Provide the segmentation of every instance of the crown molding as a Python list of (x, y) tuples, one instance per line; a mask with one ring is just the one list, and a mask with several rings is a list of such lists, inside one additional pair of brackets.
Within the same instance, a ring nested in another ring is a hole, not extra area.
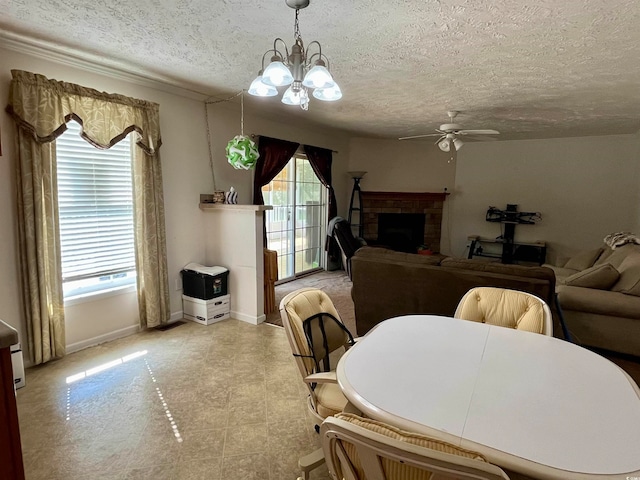
[(133, 65), (107, 59), (99, 55), (84, 52), (52, 42), (33, 38), (13, 32), (0, 31), (0, 46), (9, 50), (65, 65), (119, 80), (123, 80), (128, 82), (196, 100), (202, 101), (213, 96), (201, 91), (196, 87), (156, 73), (151, 72)]

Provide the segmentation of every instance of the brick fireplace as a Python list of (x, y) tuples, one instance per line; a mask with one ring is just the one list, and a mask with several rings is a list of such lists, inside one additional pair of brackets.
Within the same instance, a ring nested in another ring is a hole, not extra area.
[(378, 216), (382, 213), (393, 213), (424, 214), (425, 218), (424, 233), (424, 244), (430, 247), (435, 252), (439, 252), (440, 246), (443, 205), (447, 194), (443, 193), (384, 192), (372, 192), (362, 191), (362, 218), (364, 238), (369, 244), (375, 244), (378, 239)]

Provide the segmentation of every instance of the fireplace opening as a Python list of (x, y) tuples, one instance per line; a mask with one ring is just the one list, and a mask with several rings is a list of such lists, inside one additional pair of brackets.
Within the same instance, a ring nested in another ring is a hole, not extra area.
[(416, 253), (419, 246), (424, 244), (425, 214), (411, 213), (380, 213), (378, 216), (378, 236), (377, 243), (388, 247), (394, 250), (410, 253)]

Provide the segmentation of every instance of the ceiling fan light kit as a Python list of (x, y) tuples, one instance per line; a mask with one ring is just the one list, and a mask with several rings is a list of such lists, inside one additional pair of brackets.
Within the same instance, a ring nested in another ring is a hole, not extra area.
[[(275, 96), (279, 93), (275, 87), (289, 86), (281, 99), (282, 103), (289, 105), (298, 105), (304, 110), (308, 110), (309, 98), (309, 91), (313, 90), (312, 94), (316, 99), (324, 101), (335, 101), (342, 98), (342, 93), (332, 76), (327, 66), (329, 62), (326, 56), (322, 52), (321, 44), (316, 41), (311, 42), (305, 49), (300, 33), (298, 20), (299, 10), (309, 5), (310, 0), (285, 0), (286, 4), (295, 10), (294, 36), (295, 42), (290, 52), (285, 42), (279, 37), (274, 40), (273, 48), (264, 53), (262, 60), (262, 68), (256, 78), (251, 84), (248, 93), (255, 96)], [(264, 66), (266, 55), (272, 53), (269, 65)], [(316, 46), (318, 51), (313, 53), (309, 52), (312, 46)], [(278, 48), (279, 42), (284, 48), (284, 55)]]
[(435, 143), (442, 152), (453, 152), (449, 162), (455, 160), (455, 153), (463, 147), (464, 143), (458, 136), (473, 135), (496, 135), (500, 133), (496, 130), (482, 129), (477, 129), (473, 130), (467, 129), (463, 129), (460, 124), (453, 123), (454, 119), (460, 112), (456, 111), (447, 112), (451, 123), (442, 124), (439, 129), (435, 131), (439, 133), (417, 135), (405, 137), (400, 137), (399, 140), (404, 140), (422, 138), (431, 136), (435, 136), (439, 137)]

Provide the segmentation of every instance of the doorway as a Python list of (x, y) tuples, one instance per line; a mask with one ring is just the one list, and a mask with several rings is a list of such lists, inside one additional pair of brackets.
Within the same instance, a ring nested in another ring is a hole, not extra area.
[(305, 155), (296, 153), (274, 179), (262, 188), (264, 204), (273, 206), (273, 210), (266, 211), (265, 221), (268, 249), (277, 251), (278, 259), (278, 273), (279, 281), (285, 281), (324, 268), (325, 256), (322, 248), (326, 230), (328, 202), (327, 190), (318, 179)]

